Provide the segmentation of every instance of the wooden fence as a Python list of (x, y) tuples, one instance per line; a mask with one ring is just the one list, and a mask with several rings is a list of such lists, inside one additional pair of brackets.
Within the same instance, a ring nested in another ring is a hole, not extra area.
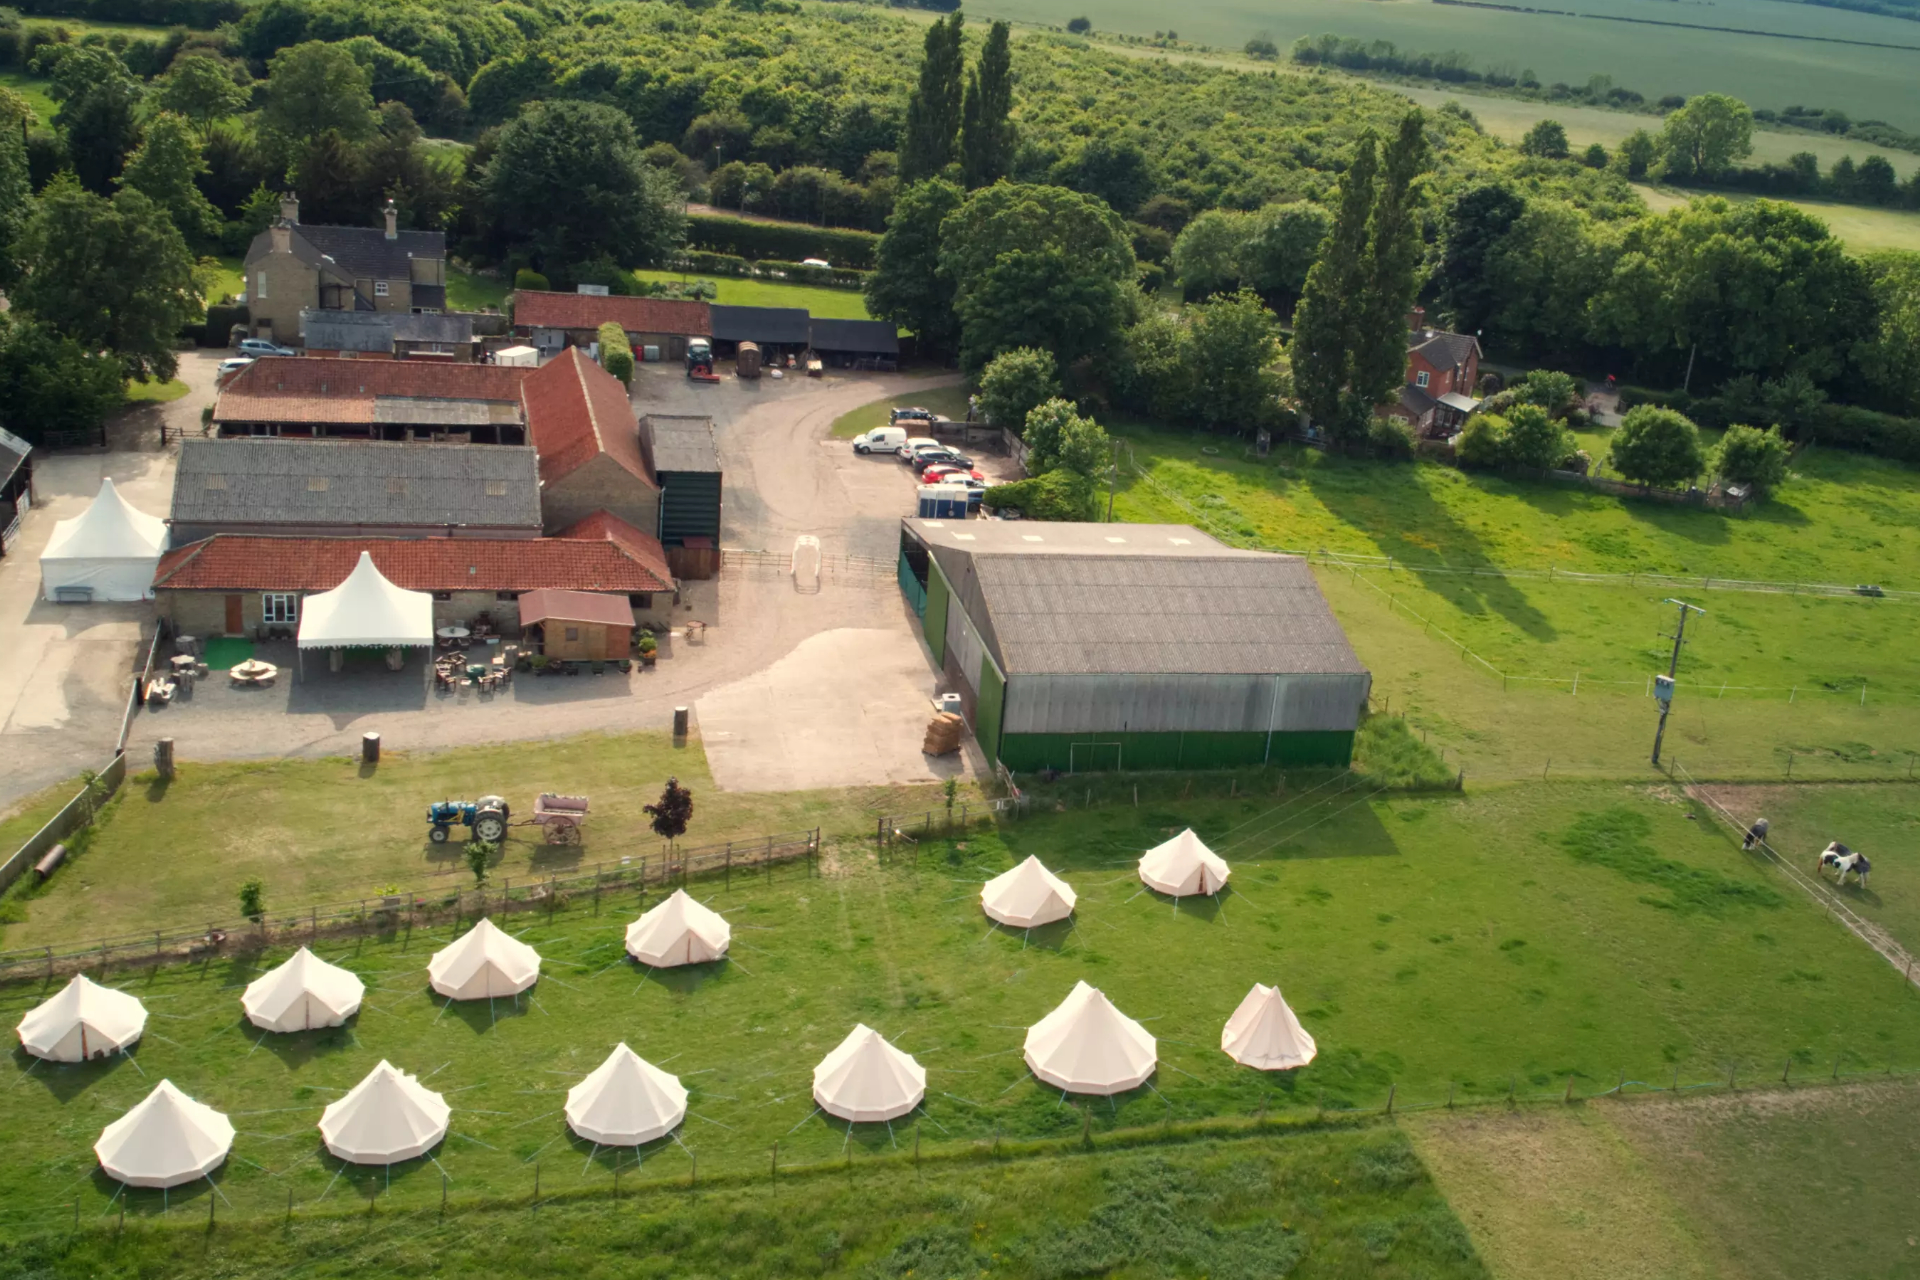
[(51, 848), (88, 824), (101, 805), (114, 794), (125, 779), (126, 763), (124, 755), (116, 752), (111, 761), (80, 789), (74, 798), (16, 850), (0, 867), (0, 893), (8, 888)]

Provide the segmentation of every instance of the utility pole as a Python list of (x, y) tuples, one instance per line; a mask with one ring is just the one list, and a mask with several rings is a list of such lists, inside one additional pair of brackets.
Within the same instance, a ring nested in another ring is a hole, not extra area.
[(1670, 713), (1678, 662), (1684, 638), (1685, 621), (1690, 611), (1704, 616), (1705, 610), (1676, 599), (1668, 598), (1664, 602), (1678, 607), (1678, 618), (1669, 670), (1666, 676), (1655, 677), (1655, 697), (1660, 702), (1661, 710), (1652, 753), (1652, 763), (1658, 767), (1666, 723)]
[(1683, 380), (1683, 393), (1690, 392), (1690, 382), (1697, 350), (1697, 342), (1690, 347), (1689, 359), (1685, 376)]
[(1117, 483), (1118, 455), (1120, 444), (1119, 439), (1114, 439), (1110, 441), (1112, 449), (1112, 457), (1110, 468), (1109, 500), (1106, 517), (1106, 522), (1112, 522), (1115, 493)]

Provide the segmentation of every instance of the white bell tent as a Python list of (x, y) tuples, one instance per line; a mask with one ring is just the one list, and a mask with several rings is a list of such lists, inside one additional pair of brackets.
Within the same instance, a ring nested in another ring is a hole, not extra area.
[(358, 1085), (324, 1110), (318, 1126), (327, 1150), (338, 1158), (355, 1164), (388, 1165), (426, 1154), (447, 1136), (451, 1111), (441, 1094), (425, 1088), (418, 1079), (382, 1060)]
[(303, 946), (294, 955), (247, 986), (241, 999), (247, 1018), (256, 1026), (272, 1032), (292, 1032), (339, 1026), (359, 1010), (364, 994), (364, 983), (354, 973), (323, 961)]
[(163, 519), (140, 512), (120, 495), (111, 479), (103, 479), (98, 493), (83, 514), (57, 523), (40, 560), (44, 599), (88, 598), (94, 601), (137, 601), (153, 597), (152, 586), (159, 561), (169, 544), (169, 531)]
[(1313, 1037), (1305, 1031), (1277, 988), (1256, 983), (1223, 1027), (1221, 1044), (1222, 1050), (1240, 1064), (1262, 1070), (1284, 1070), (1304, 1066), (1314, 1058), (1317, 1048)]
[(846, 1039), (819, 1063), (814, 1071), (813, 1096), (822, 1110), (839, 1118), (859, 1122), (883, 1122), (908, 1114), (923, 1100), (926, 1090), (926, 1072), (913, 1057), (892, 1046), (880, 1033), (862, 1024), (856, 1026)]
[(611, 1146), (637, 1146), (668, 1135), (685, 1119), (688, 1092), (677, 1077), (650, 1064), (622, 1041), (600, 1066), (568, 1091), (565, 1113), (568, 1125), (579, 1136), (597, 1144)]
[(532, 986), (539, 976), (541, 958), (534, 949), (495, 926), (489, 918), (483, 918), (465, 934), (432, 956), (428, 966), (431, 985), (435, 991), (454, 1000), (473, 1000), (512, 996)]
[(120, 1051), (142, 1037), (148, 1014), (139, 1000), (129, 994), (97, 985), (83, 975), (76, 975), (61, 992), (29, 1011), (18, 1025), (18, 1034), (24, 1049), (35, 1057), (62, 1062), (79, 1062)]
[(1139, 1086), (1153, 1075), (1157, 1061), (1157, 1042), (1141, 1025), (1115, 1008), (1102, 992), (1081, 980), (1060, 1005), (1028, 1030), (1024, 1050), (1025, 1061), (1036, 1078), (1073, 1094), (1114, 1095)]
[(670, 967), (715, 961), (724, 958), (730, 945), (730, 926), (722, 916), (701, 904), (680, 888), (627, 927), (626, 950), (640, 963), (653, 967)]
[(1223, 888), (1231, 874), (1228, 864), (1211, 851), (1190, 828), (1148, 851), (1139, 861), (1139, 874), (1142, 881), (1155, 891), (1175, 897), (1213, 895)]
[(352, 572), (334, 589), (309, 596), (302, 603), (298, 631), (299, 650), (319, 649), (432, 647), (435, 642), (432, 593), (406, 590), (389, 581), (375, 565), (369, 552), (363, 550)]
[(1013, 928), (1031, 928), (1065, 919), (1073, 913), (1077, 899), (1075, 892), (1066, 882), (1046, 869), (1035, 856), (1030, 856), (1017, 866), (986, 882), (981, 897), (983, 911), (993, 920)]
[(207, 1176), (228, 1157), (236, 1131), (226, 1116), (191, 1098), (164, 1078), (144, 1100), (104, 1128), (94, 1148), (104, 1173), (128, 1186), (169, 1188)]

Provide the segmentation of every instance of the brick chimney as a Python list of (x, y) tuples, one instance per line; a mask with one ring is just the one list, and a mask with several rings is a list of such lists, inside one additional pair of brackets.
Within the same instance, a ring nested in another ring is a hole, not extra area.
[(290, 225), (299, 225), (299, 202), (297, 196), (292, 193), (284, 193), (280, 201), (280, 217)]
[(291, 224), (284, 218), (275, 222), (269, 229), (271, 251), (275, 253), (289, 253), (291, 249)]
[(390, 241), (397, 239), (397, 208), (393, 201), (389, 198), (383, 209), (385, 225), (385, 238)]
[(1421, 331), (1426, 327), (1424, 307), (1415, 305), (1409, 313), (1407, 319), (1407, 324), (1410, 331)]

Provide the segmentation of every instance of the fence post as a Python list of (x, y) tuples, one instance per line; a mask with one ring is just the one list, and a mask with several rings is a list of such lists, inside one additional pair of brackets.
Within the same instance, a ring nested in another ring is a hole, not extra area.
[(726, 846), (725, 857), (725, 885), (730, 892), (731, 880), (731, 864), (732, 842), (728, 841)]
[(773, 836), (768, 836), (764, 860), (766, 868), (766, 881), (770, 886), (774, 841)]
[(1572, 1095), (1575, 1078), (1574, 1074), (1570, 1072), (1565, 1092), (1563, 1096), (1563, 1103), (1570, 1104), (1572, 1100)]
[(1397, 1082), (1392, 1082), (1390, 1085), (1385, 1114), (1390, 1117), (1393, 1113), (1395, 1098), (1397, 1090)]

